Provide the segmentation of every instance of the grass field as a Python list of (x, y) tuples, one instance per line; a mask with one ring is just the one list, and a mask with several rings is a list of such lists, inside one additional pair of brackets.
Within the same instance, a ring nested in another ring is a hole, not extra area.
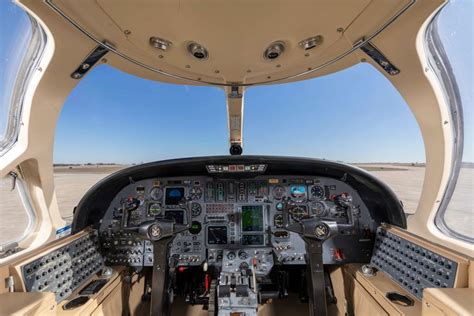
[[(61, 166), (55, 167), (55, 183), (58, 202), (61, 214), (66, 220), (70, 221), (73, 209), (85, 193), (96, 183), (110, 174), (125, 167), (117, 165), (108, 166), (104, 165), (100, 166), (92, 165), (90, 166)], [(425, 168), (421, 166), (416, 166), (400, 164), (396, 165), (380, 164), (361, 164), (360, 167), (370, 172), (389, 185), (403, 202), (406, 213), (415, 213), (421, 191)], [(472, 201), (472, 194), (474, 194), (474, 168), (465, 168), (461, 174), (457, 189), (449, 211), (446, 215), (446, 221), (450, 227), (454, 227), (460, 232), (467, 235), (474, 236), (474, 215)], [(9, 192), (11, 185), (9, 181), (0, 182), (0, 245), (7, 240), (12, 240), (12, 236), (20, 236), (26, 227), (27, 217), (21, 209), (21, 201)]]

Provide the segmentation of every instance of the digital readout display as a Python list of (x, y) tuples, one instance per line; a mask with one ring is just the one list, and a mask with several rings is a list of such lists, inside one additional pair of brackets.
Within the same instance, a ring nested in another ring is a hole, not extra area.
[(242, 245), (255, 246), (263, 246), (264, 244), (264, 235), (256, 235), (250, 234), (252, 235), (242, 235)]
[(165, 200), (165, 204), (168, 205), (177, 205), (180, 203), (184, 196), (184, 188), (182, 187), (170, 187), (166, 188)]
[(174, 219), (177, 224), (184, 224), (184, 211), (180, 210), (167, 210), (165, 213), (165, 217), (167, 218)]
[(264, 232), (263, 207), (259, 205), (255, 206), (242, 206), (242, 232)]
[(207, 231), (208, 237), (208, 244), (213, 245), (227, 244), (227, 226), (209, 226)]

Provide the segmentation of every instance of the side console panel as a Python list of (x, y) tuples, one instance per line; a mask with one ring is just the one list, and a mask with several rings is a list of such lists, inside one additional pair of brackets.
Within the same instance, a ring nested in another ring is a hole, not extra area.
[(27, 258), (13, 265), (11, 269), (11, 273), (16, 276), (16, 280), (21, 280), (22, 288), (18, 290), (22, 290), (28, 292), (54, 292), (58, 303), (63, 300), (84, 283), (93, 275), (100, 271), (103, 266), (103, 258), (99, 251), (98, 237), (96, 231), (85, 231), (53, 243), (45, 250), (43, 249)]
[(398, 229), (389, 227), (380, 227), (377, 231), (376, 239), (373, 254), (371, 261), (371, 265), (382, 271), (392, 278), (393, 281), (397, 283), (417, 298), (421, 300), (423, 296), (423, 289), (428, 288), (450, 288), (463, 287), (467, 286), (467, 278), (468, 260), (458, 254), (431, 244), (420, 238), (411, 235)]

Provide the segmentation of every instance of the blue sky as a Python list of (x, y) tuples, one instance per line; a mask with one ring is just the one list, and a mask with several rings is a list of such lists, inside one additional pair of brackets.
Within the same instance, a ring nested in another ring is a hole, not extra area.
[[(416, 122), (408, 107), (400, 95), (380, 73), (367, 64), (360, 64), (348, 69), (325, 77), (289, 84), (248, 88), (245, 99), (244, 140), (244, 154), (284, 155), (314, 157), (351, 162), (421, 162), (425, 160), (423, 142)], [(77, 163), (98, 162), (137, 163), (170, 158), (210, 155), (228, 155), (228, 138), (225, 94), (220, 88), (169, 85), (141, 79), (104, 65), (96, 68), (82, 80), (68, 98), (61, 113), (56, 132), (54, 158), (55, 163)], [(473, 161), (472, 138), (473, 127), (472, 78), (472, 4), (470, 0), (455, 0), (443, 13), (443, 37), (449, 40), (448, 52), (455, 57), (454, 67), (460, 83), (465, 105), (466, 137), (465, 161)], [(4, 10), (6, 1), (0, 1), (0, 11)], [(470, 41), (460, 40), (467, 34)]]
[[(424, 161), (423, 145), (417, 125), (404, 101), (383, 76), (365, 63), (348, 70), (322, 78), (290, 84), (249, 88), (245, 97), (244, 141), (244, 153), (251, 154), (293, 155), (352, 161)], [(100, 66), (84, 79), (68, 98), (57, 127), (55, 162), (108, 162), (133, 163), (178, 157), (228, 154), (228, 138), (225, 93), (218, 88), (168, 85), (137, 78), (106, 66)]]

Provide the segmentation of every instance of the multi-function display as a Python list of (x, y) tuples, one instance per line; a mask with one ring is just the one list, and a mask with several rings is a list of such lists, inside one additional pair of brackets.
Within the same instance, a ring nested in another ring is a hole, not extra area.
[(252, 206), (246, 205), (248, 206), (242, 206), (242, 232), (263, 232), (264, 228), (263, 209), (262, 205), (250, 205)]
[(168, 205), (177, 205), (181, 202), (184, 197), (184, 188), (182, 187), (170, 187), (166, 188), (165, 200), (165, 204)]

